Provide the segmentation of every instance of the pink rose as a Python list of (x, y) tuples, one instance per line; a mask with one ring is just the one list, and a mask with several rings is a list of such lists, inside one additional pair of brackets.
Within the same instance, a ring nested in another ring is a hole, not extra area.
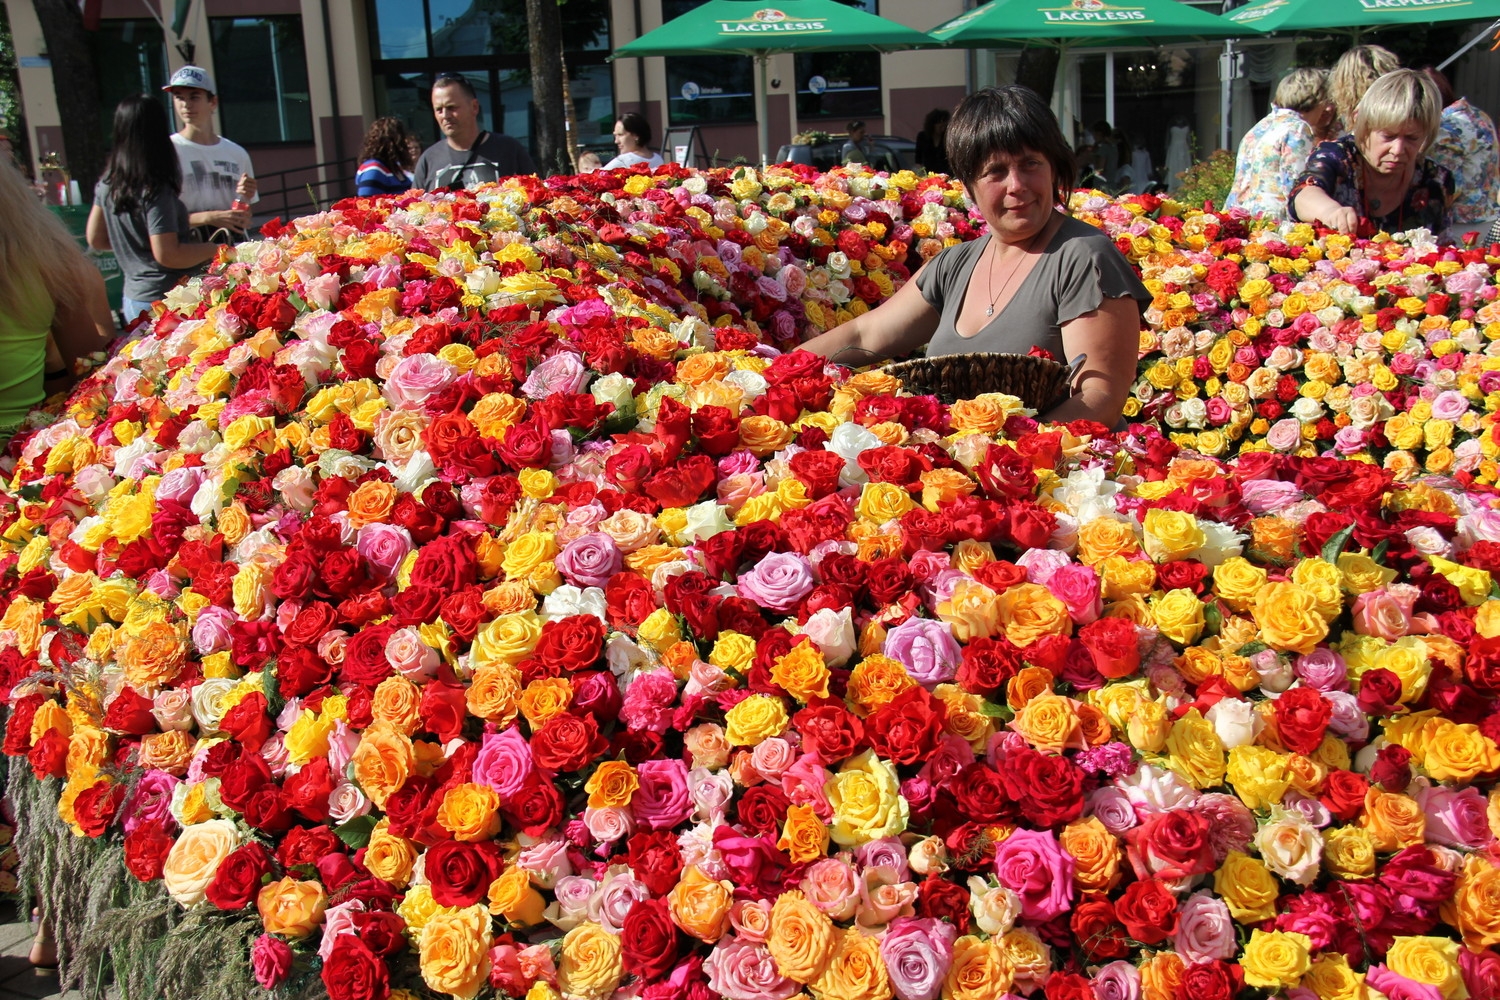
[(291, 948), (282, 940), (270, 934), (263, 934), (252, 944), (251, 957), (252, 971), (258, 983), (266, 990), (272, 990), (285, 981), (291, 970), (294, 960)]
[(321, 939), (318, 950), (319, 956), (326, 964), (333, 952), (337, 937), (344, 934), (356, 934), (357, 930), (354, 918), (355, 914), (365, 912), (367, 908), (363, 900), (353, 899), (341, 904), (328, 907), (325, 912)]
[(620, 549), (612, 537), (602, 532), (592, 532), (581, 536), (568, 544), (556, 557), (555, 564), (560, 574), (571, 584), (580, 588), (603, 587), (623, 567), (623, 557)]
[(234, 622), (236, 617), (233, 611), (215, 605), (211, 605), (201, 610), (192, 630), (192, 638), (195, 646), (200, 655), (208, 655), (229, 649), (231, 644), (230, 627)]
[(1295, 663), (1294, 669), (1297, 676), (1307, 685), (1325, 693), (1331, 691), (1347, 691), (1349, 687), (1348, 669), (1346, 663), (1339, 654), (1325, 647), (1319, 647), (1309, 654), (1299, 656)]
[(861, 875), (859, 885), (859, 902), (856, 920), (859, 926), (873, 930), (882, 928), (898, 917), (915, 915), (914, 904), (917, 894), (917, 887), (914, 883), (902, 880), (894, 868), (882, 867), (867, 868)]
[(1139, 969), (1128, 961), (1118, 960), (1109, 963), (1100, 968), (1092, 980), (1095, 996), (1100, 1000), (1140, 1000), (1142, 992)]
[(1189, 965), (1217, 960), (1230, 961), (1238, 951), (1234, 923), (1226, 904), (1210, 892), (1202, 891), (1191, 895), (1180, 908), (1178, 929), (1174, 944), (1176, 950)]
[(355, 543), (355, 549), (379, 575), (388, 580), (394, 577), (396, 572), (414, 547), (410, 534), (404, 527), (377, 522), (364, 525), (359, 530)]
[(625, 691), (620, 715), (629, 729), (642, 730), (664, 733), (672, 722), (672, 707), (677, 697), (677, 682), (672, 673), (664, 668), (640, 673)]
[(491, 787), (504, 800), (519, 792), (534, 769), (534, 762), (530, 746), (517, 727), (513, 726), (501, 733), (485, 735), (473, 766), (473, 782)]
[(899, 882), (910, 878), (906, 848), (898, 837), (888, 837), (870, 841), (856, 847), (854, 852), (856, 862), (864, 869), (883, 867), (889, 868), (896, 873)]
[(432, 354), (416, 354), (401, 359), (392, 369), (384, 384), (383, 394), (394, 409), (418, 410), (423, 408), (429, 399), (440, 392), (457, 379), (459, 373), (457, 368)]
[(1394, 642), (1411, 631), (1414, 604), (1419, 594), (1414, 587), (1405, 587), (1398, 591), (1391, 588), (1382, 588), (1361, 594), (1356, 597), (1352, 608), (1353, 626), (1356, 633), (1376, 636), (1388, 642)]
[(953, 680), (962, 657), (962, 651), (952, 635), (952, 627), (948, 622), (925, 618), (912, 617), (888, 632), (883, 647), (884, 655), (900, 661), (918, 683), (928, 687)]
[(441, 659), (437, 651), (423, 642), (416, 628), (409, 627), (396, 630), (387, 640), (385, 648), (386, 658), (394, 670), (412, 682), (420, 682), (434, 677)]
[(859, 900), (859, 883), (852, 868), (841, 859), (829, 857), (813, 862), (804, 872), (800, 886), (808, 901), (835, 920), (846, 920), (853, 916), (857, 909)]
[(1426, 840), (1448, 846), (1478, 851), (1496, 840), (1487, 820), (1488, 800), (1473, 786), (1460, 789), (1440, 785), (1420, 788), (1415, 791), (1415, 797), (1426, 816)]
[(1390, 1000), (1442, 1000), (1443, 993), (1435, 986), (1417, 982), (1400, 975), (1387, 968), (1383, 963), (1370, 968), (1366, 977), (1366, 985), (1384, 994)]
[(563, 351), (543, 360), (532, 370), (521, 387), (522, 394), (536, 401), (557, 393), (573, 394), (581, 392), (588, 381), (590, 374), (579, 355), (568, 351)]
[(892, 921), (881, 941), (880, 950), (892, 988), (899, 1000), (934, 1000), (942, 991), (942, 985), (950, 967), (957, 930), (951, 923), (933, 918), (900, 917)]
[(144, 774), (133, 791), (130, 804), (125, 814), (124, 827), (127, 834), (131, 833), (141, 825), (154, 822), (170, 820), (175, 828), (176, 822), (171, 816), (171, 804), (176, 787), (181, 783), (178, 778), (158, 769), (151, 769)]
[(766, 555), (750, 570), (739, 577), (736, 586), (739, 596), (775, 611), (786, 612), (795, 607), (816, 586), (812, 570), (805, 557), (797, 553), (772, 552)]
[(771, 737), (763, 741), (754, 748), (751, 757), (751, 764), (760, 775), (773, 783), (779, 781), (782, 775), (795, 761), (798, 755), (796, 750), (784, 739), (777, 737)]
[(1037, 923), (1045, 923), (1067, 910), (1072, 903), (1074, 862), (1061, 848), (1052, 832), (1018, 829), (996, 848), (995, 866), (998, 881), (1021, 897), (1023, 919)]
[[(768, 899), (742, 899), (736, 901), (731, 908), (729, 917), (731, 926), (735, 934), (740, 940), (757, 944), (762, 944), (769, 929), (770, 915), (773, 903)], [(754, 913), (746, 911), (759, 911)]]
[(801, 990), (800, 984), (780, 974), (777, 963), (763, 945), (736, 937), (726, 937), (718, 942), (703, 964), (703, 970), (707, 974), (709, 991), (728, 1000), (788, 1000)]
[(817, 816), (825, 822), (830, 822), (833, 817), (833, 810), (826, 797), (825, 789), (830, 776), (826, 768), (812, 754), (805, 754), (781, 774), (781, 788), (793, 805), (811, 805)]
[(630, 802), (630, 808), (637, 823), (646, 830), (669, 830), (688, 818), (692, 811), (693, 805), (688, 786), (688, 771), (680, 759), (645, 760), (636, 767), (639, 785)]
[(1067, 606), (1071, 618), (1079, 625), (1087, 624), (1096, 620), (1102, 612), (1103, 605), (1099, 577), (1092, 567), (1071, 563), (1056, 570), (1045, 585), (1051, 592)]

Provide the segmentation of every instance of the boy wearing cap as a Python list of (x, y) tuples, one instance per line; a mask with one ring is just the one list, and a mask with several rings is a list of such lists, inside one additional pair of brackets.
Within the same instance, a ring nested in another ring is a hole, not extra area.
[(164, 89), (171, 93), (173, 108), (183, 128), (171, 136), (180, 160), (182, 172), (181, 198), (189, 213), (189, 225), (202, 228), (202, 238), (209, 239), (218, 228), (242, 233), (250, 223), (251, 214), (248, 208), (235, 209), (236, 203), (247, 205), (259, 200), (250, 156), (243, 146), (216, 134), (213, 118), (218, 102), (213, 80), (205, 69), (195, 66), (183, 66), (176, 71)]

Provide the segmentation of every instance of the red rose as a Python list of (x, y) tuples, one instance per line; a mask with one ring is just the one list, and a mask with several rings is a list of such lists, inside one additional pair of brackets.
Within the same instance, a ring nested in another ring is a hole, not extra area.
[(795, 728), (802, 736), (804, 750), (815, 754), (827, 766), (831, 767), (856, 754), (864, 743), (864, 729), (860, 719), (847, 709), (843, 701), (835, 698), (808, 705), (797, 713), (793, 720)]
[(676, 837), (668, 831), (637, 832), (627, 841), (627, 861), (635, 875), (654, 896), (664, 896), (676, 885), (683, 869), (683, 863)]
[(693, 434), (697, 439), (699, 449), (707, 454), (715, 456), (727, 455), (738, 446), (740, 431), (740, 422), (738, 416), (725, 407), (709, 405), (701, 407), (692, 414), (691, 423)]
[(912, 686), (899, 694), (865, 721), (865, 733), (870, 744), (880, 756), (898, 764), (913, 764), (931, 754), (942, 737), (947, 708), (922, 687)]
[(457, 534), (444, 536), (423, 546), (411, 572), (411, 589), (437, 589), (444, 595), (476, 583), (478, 579), (478, 566), (474, 553), (474, 540), (466, 535)]
[(1096, 995), (1088, 978), (1077, 973), (1062, 971), (1056, 971), (1047, 977), (1044, 987), (1045, 1000), (1096, 1000)]
[(953, 780), (949, 788), (953, 796), (954, 803), (967, 822), (996, 823), (1016, 815), (1016, 808), (1007, 793), (1004, 782), (996, 769), (982, 762), (975, 762), (965, 766)]
[(1198, 560), (1184, 559), (1163, 563), (1156, 568), (1160, 586), (1165, 590), (1188, 589), (1201, 598), (1207, 591), (1208, 568)]
[(809, 496), (815, 500), (839, 490), (839, 478), (845, 467), (845, 459), (836, 453), (824, 450), (802, 451), (792, 457), (789, 464), (794, 477), (804, 485)]
[(1274, 714), (1277, 731), (1282, 743), (1294, 752), (1308, 756), (1315, 753), (1321, 744), (1332, 713), (1332, 705), (1317, 689), (1307, 686), (1296, 686), (1281, 694), (1274, 703)]
[(1175, 990), (1175, 1000), (1232, 1000), (1244, 986), (1243, 970), (1237, 965), (1215, 960), (1203, 963), (1195, 963), (1186, 967)]
[(1127, 618), (1102, 617), (1086, 625), (1079, 631), (1078, 638), (1091, 657), (1094, 667), (1106, 678), (1124, 678), (1139, 670), (1140, 660), (1135, 624)]
[(1000, 540), (1022, 550), (1045, 547), (1056, 527), (1056, 519), (1053, 514), (1031, 501), (1018, 501), (1006, 506), (1000, 530)]
[(265, 834), (276, 835), (284, 833), (290, 828), (293, 818), (281, 789), (272, 784), (262, 787), (254, 792), (246, 802), (243, 812), (246, 823)]
[(602, 654), (605, 637), (603, 623), (591, 613), (547, 621), (543, 625), (533, 656), (550, 666), (555, 666), (569, 673), (585, 670), (596, 664)]
[(243, 812), (251, 795), (272, 781), (272, 777), (268, 765), (258, 753), (242, 753), (224, 767), (221, 777), (220, 796), (224, 804), (238, 812)]
[(342, 852), (345, 846), (326, 824), (313, 827), (293, 827), (285, 836), (277, 849), (277, 858), (283, 867), (288, 868), (299, 865), (313, 865), (326, 854)]
[(329, 817), (329, 797), (337, 783), (330, 764), (326, 757), (315, 757), (294, 774), (287, 776), (283, 784), (283, 791), (288, 807), (305, 817), (316, 822), (325, 822)]
[(406, 947), (405, 931), (406, 927), (404, 920), (397, 914), (385, 911), (367, 911), (352, 915), (357, 934), (374, 953), (384, 956), (397, 953)]
[(1402, 687), (1400, 679), (1391, 671), (1381, 668), (1374, 668), (1360, 675), (1357, 697), (1360, 710), (1368, 715), (1375, 716), (1390, 715), (1400, 703)]
[(241, 910), (255, 900), (262, 885), (262, 877), (274, 871), (273, 859), (259, 842), (252, 841), (236, 849), (225, 858), (204, 891), (208, 901), (221, 910)]
[(606, 614), (612, 626), (622, 629), (635, 627), (655, 610), (656, 603), (651, 584), (636, 572), (623, 571), (614, 575), (605, 586)]
[(1144, 945), (1158, 945), (1176, 933), (1178, 925), (1178, 905), (1176, 897), (1163, 883), (1152, 877), (1131, 883), (1116, 903), (1115, 908), (1116, 915), (1130, 936)]
[(705, 491), (713, 486), (716, 476), (713, 459), (708, 455), (694, 454), (650, 476), (643, 485), (644, 491), (665, 507), (687, 507), (698, 501)]
[(477, 586), (469, 586), (444, 598), (439, 607), (439, 613), (457, 638), (465, 642), (472, 642), (481, 626), (490, 615), (482, 600), (482, 589)]
[(1034, 498), (1037, 481), (1034, 462), (1009, 446), (992, 444), (975, 470), (982, 485), (991, 499), (997, 500)]
[(430, 882), (434, 901), (445, 906), (464, 907), (474, 905), (487, 897), (489, 886), (504, 871), (504, 860), (497, 845), (491, 841), (472, 843), (453, 841), (441, 841), (428, 849), (425, 855), (425, 872)]
[(334, 668), (311, 648), (299, 646), (286, 649), (278, 660), (276, 670), (278, 691), (284, 699), (304, 697), (320, 686), (327, 684), (333, 679)]
[(337, 621), (337, 614), (330, 604), (320, 601), (314, 601), (299, 611), (287, 628), (283, 637), (288, 646), (315, 646), (322, 636), (334, 627)]
[(1039, 829), (1070, 822), (1081, 815), (1083, 804), (1083, 772), (1065, 756), (1040, 753), (1029, 749), (1007, 755), (1002, 773), (1009, 797), (1019, 803), (1021, 816)]
[(389, 971), (383, 958), (376, 955), (357, 934), (344, 934), (336, 936), (332, 950), (320, 973), (330, 1000), (385, 1000), (390, 994)]
[(1364, 802), (1370, 783), (1363, 775), (1347, 770), (1334, 769), (1330, 771), (1319, 799), (1337, 819), (1345, 823), (1353, 822), (1363, 811)]
[(258, 752), (271, 734), (274, 724), (268, 713), (268, 701), (260, 691), (253, 691), (222, 716), (220, 728), (251, 752)]
[(955, 926), (960, 934), (968, 933), (970, 922), (970, 912), (969, 907), (970, 893), (967, 888), (931, 874), (918, 886), (917, 912), (920, 917), (947, 920)]
[(620, 450), (609, 456), (605, 463), (605, 477), (622, 491), (628, 493), (638, 493), (654, 469), (654, 463), (650, 452), (644, 445), (631, 444), (623, 446)]
[(1412, 753), (1405, 748), (1395, 744), (1391, 744), (1379, 749), (1375, 762), (1371, 769), (1370, 780), (1379, 785), (1387, 792), (1394, 793), (1404, 792), (1412, 777), (1412, 770), (1410, 764)]
[(74, 802), (74, 816), (76, 824), (88, 837), (100, 837), (112, 823), (124, 798), (124, 788), (106, 779), (98, 781), (78, 794)]
[(534, 772), (518, 792), (513, 794), (505, 803), (502, 810), (506, 818), (528, 836), (538, 837), (549, 828), (557, 825), (562, 821), (564, 804), (560, 794), (550, 781), (544, 781)]
[(424, 685), (419, 710), (421, 725), (426, 731), (436, 734), (445, 743), (460, 737), (467, 717), (466, 690), (461, 684), (443, 682), (434, 680)]
[(984, 637), (976, 637), (963, 648), (962, 661), (958, 669), (956, 680), (967, 692), (991, 696), (1004, 689), (1008, 681), (1018, 673), (1023, 664), (1020, 650), (1007, 640)]
[(658, 898), (638, 902), (631, 907), (624, 920), (621, 937), (622, 962), (624, 970), (646, 981), (658, 980), (676, 965), (680, 947), (681, 936), (670, 915), (667, 900)]
[(153, 881), (161, 877), (165, 860), (175, 841), (162, 822), (142, 823), (124, 837), (123, 851), (125, 866), (132, 875), (142, 882)]
[(385, 648), (390, 636), (397, 630), (389, 622), (376, 625), (368, 625), (351, 637), (345, 646), (344, 659), (339, 672), (341, 681), (360, 685), (373, 689), (394, 671), (386, 655)]
[(579, 771), (607, 751), (610, 742), (599, 733), (598, 725), (593, 715), (581, 715), (565, 712), (548, 721), (533, 734), (530, 744), (536, 764), (550, 772)]
[(1118, 922), (1113, 905), (1105, 895), (1095, 895), (1090, 897), (1073, 909), (1069, 924), (1076, 941), (1090, 962), (1100, 963), (1125, 957), (1130, 952), (1123, 928)]
[(1212, 871), (1215, 866), (1209, 821), (1200, 814), (1186, 809), (1175, 809), (1153, 814), (1142, 824), (1126, 832), (1127, 854), (1138, 878), (1179, 879)]
[(747, 790), (737, 805), (737, 817), (741, 825), (753, 834), (774, 836), (778, 835), (785, 821), (791, 803), (787, 795), (777, 786), (760, 783)]
[(31, 747), (30, 751), (25, 754), (35, 777), (39, 780), (49, 777), (66, 778), (66, 764), (71, 740), (56, 729), (50, 729)]
[(572, 709), (579, 714), (591, 716), (599, 724), (613, 722), (618, 716), (623, 704), (623, 698), (614, 675), (606, 671), (591, 671), (572, 675), (570, 680), (573, 690)]
[(118, 734), (140, 736), (155, 732), (159, 729), (154, 716), (150, 713), (154, 703), (149, 699), (143, 697), (127, 686), (112, 700), (105, 715), (104, 728)]
[(895, 603), (915, 586), (915, 578), (905, 560), (897, 558), (878, 559), (868, 565), (867, 586), (872, 600), (878, 605), (887, 605)]
[(25, 756), (31, 747), (31, 728), (37, 710), (46, 698), (39, 694), (32, 694), (21, 698), (12, 706), (10, 717), (7, 722), (3, 751), (7, 756)]
[(891, 446), (881, 446), (866, 450), (859, 455), (857, 461), (871, 481), (891, 483), (910, 490), (920, 488), (920, 476), (933, 468), (933, 462), (925, 456), (910, 448)]
[(1324, 547), (1333, 536), (1354, 523), (1354, 519), (1350, 515), (1340, 512), (1312, 513), (1303, 523), (1303, 535), (1302, 548), (1303, 554), (1312, 557), (1320, 556)]

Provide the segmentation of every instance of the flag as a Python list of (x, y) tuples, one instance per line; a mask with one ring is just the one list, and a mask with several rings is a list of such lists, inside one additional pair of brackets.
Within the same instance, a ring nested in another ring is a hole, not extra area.
[(192, 0), (176, 0), (174, 14), (171, 27), (174, 35), (179, 39), (183, 37), (187, 21), (191, 8)]

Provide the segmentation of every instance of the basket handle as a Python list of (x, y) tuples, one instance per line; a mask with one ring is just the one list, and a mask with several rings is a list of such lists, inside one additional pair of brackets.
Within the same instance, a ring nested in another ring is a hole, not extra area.
[(1086, 362), (1088, 357), (1086, 353), (1079, 353), (1067, 367), (1065, 385), (1069, 387), (1070, 393), (1072, 384)]
[(842, 355), (847, 352), (854, 351), (867, 355), (870, 361), (882, 359), (884, 356), (864, 348), (854, 345), (848, 345), (831, 354), (828, 359), (830, 362), (834, 362)]

